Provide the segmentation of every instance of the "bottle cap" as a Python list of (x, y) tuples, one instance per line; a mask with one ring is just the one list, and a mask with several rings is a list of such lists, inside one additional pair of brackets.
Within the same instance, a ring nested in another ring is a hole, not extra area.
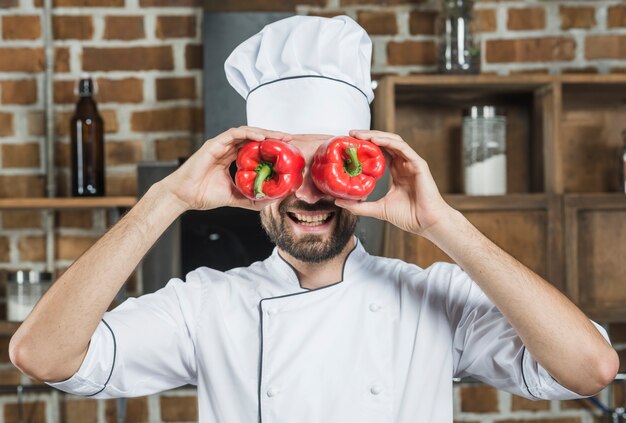
[(96, 95), (98, 91), (98, 86), (93, 80), (89, 73), (82, 73), (78, 83), (75, 87), (74, 94), (83, 97), (89, 96)]

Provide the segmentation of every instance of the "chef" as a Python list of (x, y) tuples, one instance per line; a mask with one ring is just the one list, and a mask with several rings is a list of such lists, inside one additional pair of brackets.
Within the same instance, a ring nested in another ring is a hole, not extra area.
[[(613, 379), (619, 362), (604, 332), (553, 287), (488, 240), (441, 198), (426, 163), (398, 135), (369, 130), (371, 42), (364, 30), (348, 17), (324, 18), (298, 16), (272, 23), (236, 48), (224, 65), (230, 82), (247, 100), (248, 126), (231, 129), (206, 142), (181, 168), (151, 187), (145, 196), (107, 233), (60, 277), (10, 341), (11, 360), (24, 372), (66, 392), (98, 398), (142, 396), (188, 384), (198, 385), (199, 421), (227, 423), (330, 422), (452, 422), (453, 377), (472, 376), (494, 386), (528, 398), (570, 399), (595, 394)], [(205, 210), (223, 206), (243, 207), (261, 211), (261, 223), (277, 247), (267, 260), (225, 272), (200, 267), (155, 293), (128, 300), (111, 312), (105, 312), (117, 292), (154, 242), (181, 213), (193, 209)], [(317, 190), (307, 171), (313, 154), (322, 141), (338, 133), (372, 141), (389, 153), (392, 184), (387, 196), (376, 202), (337, 201)], [(253, 202), (237, 192), (227, 171), (243, 142), (279, 138), (299, 148), (307, 161), (303, 184), (293, 195), (274, 202)], [(353, 234), (358, 215), (376, 217), (431, 241), (449, 255), (457, 264), (436, 263), (425, 269), (393, 259), (371, 256)]]

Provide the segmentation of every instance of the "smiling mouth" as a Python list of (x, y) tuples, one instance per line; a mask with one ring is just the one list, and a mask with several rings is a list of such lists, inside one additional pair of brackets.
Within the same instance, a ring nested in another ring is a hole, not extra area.
[(288, 212), (287, 214), (291, 220), (298, 224), (305, 226), (320, 226), (327, 223), (331, 221), (335, 214), (335, 212), (329, 212), (311, 213), (303, 214), (296, 212)]

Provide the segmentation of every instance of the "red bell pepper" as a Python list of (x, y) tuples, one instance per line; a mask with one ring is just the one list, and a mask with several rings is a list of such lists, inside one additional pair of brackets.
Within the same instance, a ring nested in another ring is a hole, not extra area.
[(254, 200), (265, 199), (277, 199), (288, 195), (296, 191), (302, 183), (305, 160), (297, 148), (279, 140), (267, 139), (260, 142), (254, 141), (248, 142), (239, 150), (236, 161), (238, 170), (235, 175), (235, 183), (238, 188), (246, 197)]
[(346, 136), (340, 136), (331, 139), (320, 145), (315, 154), (311, 171), (312, 178), (319, 190), (336, 198), (352, 200), (359, 200), (364, 199), (372, 192), (378, 179), (383, 175), (385, 168), (385, 160), (381, 149), (370, 141), (358, 139)]

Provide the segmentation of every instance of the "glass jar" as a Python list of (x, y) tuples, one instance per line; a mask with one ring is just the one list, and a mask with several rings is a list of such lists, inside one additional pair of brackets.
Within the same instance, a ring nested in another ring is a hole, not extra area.
[(489, 105), (473, 106), (463, 111), (462, 136), (464, 171), (464, 192), (469, 195), (501, 195), (506, 193), (507, 180), (506, 157), (506, 118), (503, 110)]
[(465, 74), (478, 74), (480, 71), (480, 51), (476, 46), (472, 31), (472, 18), (473, 0), (443, 0), (443, 10), (438, 20), (438, 69), (440, 73)]
[(7, 320), (15, 322), (21, 322), (25, 320), (39, 300), (51, 285), (52, 281), (52, 275), (50, 272), (28, 271), (8, 272), (7, 283), (8, 281), (7, 296)]

